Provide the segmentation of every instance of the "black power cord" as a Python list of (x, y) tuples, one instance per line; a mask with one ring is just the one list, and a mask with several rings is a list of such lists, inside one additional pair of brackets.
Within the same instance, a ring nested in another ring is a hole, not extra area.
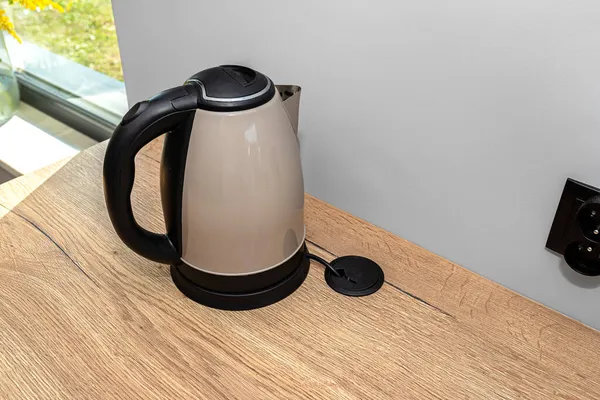
[(332, 273), (338, 277), (342, 277), (342, 275), (328, 262), (324, 259), (318, 256), (313, 254), (307, 253), (306, 256), (308, 258), (316, 261), (324, 266), (332, 272), (330, 273)]
[(327, 285), (337, 292), (344, 295), (353, 297), (360, 296), (366, 296), (376, 292), (381, 288), (385, 280), (384, 273), (380, 266), (372, 260), (359, 256), (344, 256), (334, 259), (331, 263), (320, 257), (306, 252), (305, 255), (309, 260), (314, 260), (326, 267), (324, 275)]

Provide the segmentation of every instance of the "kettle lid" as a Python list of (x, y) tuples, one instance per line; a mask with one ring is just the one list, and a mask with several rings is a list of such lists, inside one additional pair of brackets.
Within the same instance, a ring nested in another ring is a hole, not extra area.
[(191, 77), (185, 82), (195, 84), (200, 90), (200, 95), (198, 99), (198, 108), (214, 111), (237, 111), (255, 108), (266, 103), (274, 97), (276, 89), (274, 85), (268, 77), (250, 68), (236, 65), (224, 65), (203, 70)]

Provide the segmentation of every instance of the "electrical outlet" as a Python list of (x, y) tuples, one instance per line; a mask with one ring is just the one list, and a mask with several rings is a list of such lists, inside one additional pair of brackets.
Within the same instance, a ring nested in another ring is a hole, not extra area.
[(571, 179), (567, 179), (545, 247), (564, 256), (569, 266), (581, 274), (593, 276), (600, 275), (600, 189)]

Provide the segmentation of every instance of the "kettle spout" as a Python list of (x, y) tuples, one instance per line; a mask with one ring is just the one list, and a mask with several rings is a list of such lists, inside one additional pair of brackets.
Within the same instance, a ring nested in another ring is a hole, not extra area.
[(299, 108), (300, 103), (301, 87), (294, 85), (275, 85), (280, 94), (282, 99), (284, 108), (286, 111), (294, 132), (297, 136), (298, 132)]

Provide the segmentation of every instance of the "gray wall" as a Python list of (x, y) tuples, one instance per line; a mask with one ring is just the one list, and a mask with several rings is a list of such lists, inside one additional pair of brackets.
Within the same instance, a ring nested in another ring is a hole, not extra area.
[(331, 0), (175, 1), (167, 4), (156, 0), (113, 0), (129, 100), (133, 102), (180, 83), (196, 71), (222, 63), (244, 63), (266, 73), (276, 82), (302, 85), (301, 143), (307, 192), (391, 231), (518, 292), (599, 328), (600, 280), (576, 276), (543, 247), (565, 179), (569, 176), (600, 187), (600, 3), (596, 0), (506, 0), (502, 1), (468, 0), (369, 0)]

